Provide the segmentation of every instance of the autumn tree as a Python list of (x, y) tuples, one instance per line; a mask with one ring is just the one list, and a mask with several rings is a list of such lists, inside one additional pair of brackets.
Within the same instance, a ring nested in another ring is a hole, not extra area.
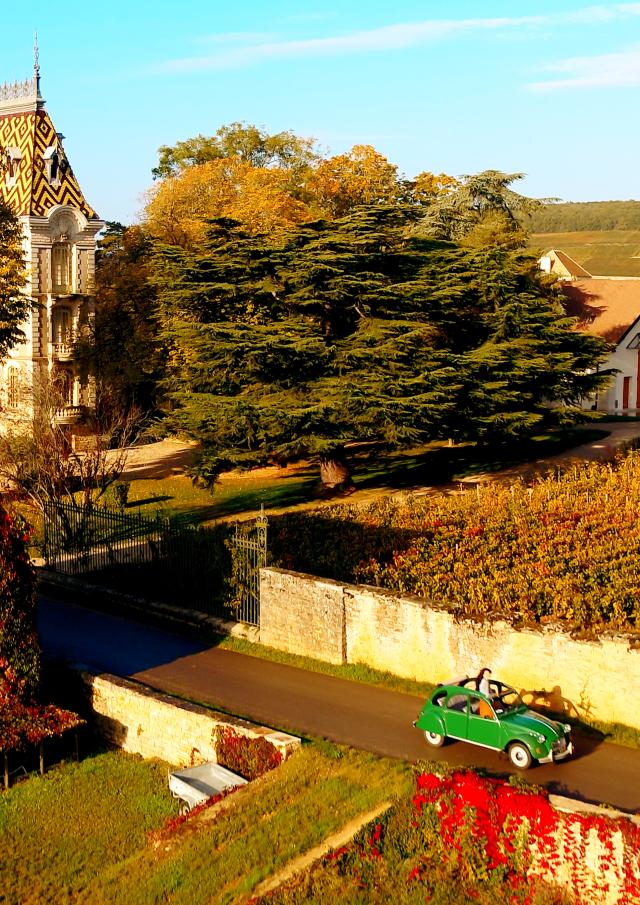
[(22, 292), (26, 284), (26, 275), (22, 247), (22, 236), (20, 223), (7, 204), (0, 199), (0, 362), (4, 359), (13, 346), (25, 338), (20, 328), (29, 313), (30, 301)]
[(145, 209), (146, 227), (161, 242), (188, 247), (202, 243), (210, 218), (236, 218), (250, 233), (271, 232), (282, 233), (286, 228), (320, 217), (331, 219), (340, 218), (361, 205), (404, 203), (427, 207), (459, 185), (453, 177), (425, 172), (410, 180), (400, 174), (397, 167), (370, 145), (356, 145), (349, 152), (322, 158), (311, 139), (300, 138), (290, 131), (271, 135), (251, 125), (234, 123), (221, 128), (212, 137), (200, 136), (160, 148), (160, 162), (153, 172), (159, 182), (148, 191)]
[(162, 374), (163, 356), (158, 337), (155, 290), (149, 279), (149, 264), (152, 248), (152, 239), (140, 226), (125, 227), (118, 223), (108, 223), (98, 243), (95, 282), (96, 314), (89, 331), (77, 343), (76, 350), (82, 372), (96, 375), (99, 403), (114, 407), (123, 414), (133, 410), (151, 414), (156, 410), (158, 382)]
[(241, 221), (250, 233), (277, 232), (311, 217), (305, 203), (292, 195), (289, 175), (283, 169), (258, 167), (237, 157), (217, 159), (191, 166), (177, 175), (168, 177), (157, 184), (149, 191), (145, 211), (145, 227), (154, 237), (162, 242), (186, 247), (201, 244), (206, 234), (208, 220), (221, 217), (229, 217)]
[(320, 161), (309, 175), (308, 190), (312, 205), (324, 216), (332, 219), (342, 217), (357, 206), (379, 204), (393, 204), (402, 200), (406, 190), (405, 184), (399, 175), (397, 166), (393, 165), (370, 145), (356, 145), (349, 152)]
[(42, 378), (34, 383), (32, 403), (33, 417), (30, 422), (10, 427), (0, 434), (0, 484), (17, 491), (20, 497), (41, 515), (51, 506), (61, 501), (75, 510), (76, 517), (64, 524), (70, 538), (108, 489), (121, 475), (126, 465), (127, 449), (139, 426), (139, 412), (133, 409), (123, 412), (113, 405), (98, 403), (93, 425), (93, 433), (86, 448), (76, 449), (70, 444), (67, 430), (55, 415), (63, 406), (62, 387), (53, 379)]
[(204, 453), (197, 473), (211, 483), (222, 469), (316, 455), (326, 485), (347, 486), (350, 481), (346, 452), (355, 441), (370, 441), (391, 449), (450, 436), (459, 439), (514, 439), (551, 425), (580, 419), (579, 402), (607, 380), (595, 371), (606, 350), (599, 338), (575, 332), (551, 288), (540, 276), (533, 259), (508, 249), (472, 249), (416, 236), (410, 230), (423, 213), (416, 207), (378, 206), (359, 209), (342, 219), (301, 224), (276, 243), (269, 236), (253, 235), (230, 222), (216, 223), (202, 251), (162, 248), (155, 263), (162, 327), (171, 359), (165, 388), (174, 408), (169, 423), (203, 443)]
[(191, 167), (217, 160), (233, 158), (259, 168), (276, 168), (291, 172), (299, 172), (314, 164), (318, 157), (314, 139), (300, 137), (289, 131), (270, 134), (254, 125), (236, 122), (219, 128), (213, 136), (198, 136), (178, 142), (173, 146), (162, 145), (159, 149), (159, 163), (152, 171), (155, 178), (164, 178), (178, 175)]

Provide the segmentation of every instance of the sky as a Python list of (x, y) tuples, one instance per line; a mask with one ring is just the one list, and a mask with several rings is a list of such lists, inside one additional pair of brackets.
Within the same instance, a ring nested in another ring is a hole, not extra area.
[(493, 169), (527, 174), (516, 187), (526, 195), (576, 201), (640, 198), (640, 3), (590, 3), (577, 0), (317, 0), (153, 0), (114, 0), (97, 4), (68, 0), (64, 4), (33, 0), (28, 4), (11, 4), (0, 31), (0, 83), (31, 77), (34, 33), (38, 33), (42, 93), (57, 130), (65, 134), (65, 150), (87, 198), (104, 219), (131, 223), (138, 220), (159, 147), (199, 134), (212, 135), (220, 126), (238, 121), (315, 138), (326, 153), (342, 153), (356, 144), (372, 144), (409, 178), (424, 170), (458, 176)]

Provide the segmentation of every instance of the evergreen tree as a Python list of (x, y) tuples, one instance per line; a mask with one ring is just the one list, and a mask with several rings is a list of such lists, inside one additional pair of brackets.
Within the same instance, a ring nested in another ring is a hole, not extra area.
[(215, 223), (203, 254), (166, 246), (158, 252), (154, 267), (164, 339), (170, 352), (166, 388), (174, 408), (171, 424), (204, 443), (200, 474), (211, 481), (224, 468), (319, 455), (323, 480), (332, 485), (347, 484), (350, 478), (344, 459), (347, 444), (368, 440), (392, 448), (445, 437), (468, 438), (523, 436), (544, 425), (577, 419), (576, 403), (604, 381), (594, 370), (606, 353), (602, 341), (573, 331), (552, 289), (536, 271), (533, 259), (505, 248), (473, 249), (417, 236), (409, 229), (421, 214), (414, 208), (376, 206), (357, 211), (335, 222), (317, 221), (292, 229), (277, 243), (265, 236), (249, 236), (229, 220)]
[(25, 320), (29, 312), (30, 302), (22, 292), (26, 282), (26, 276), (22, 248), (22, 236), (20, 223), (7, 204), (0, 199), (0, 363), (14, 346), (24, 338), (20, 326)]

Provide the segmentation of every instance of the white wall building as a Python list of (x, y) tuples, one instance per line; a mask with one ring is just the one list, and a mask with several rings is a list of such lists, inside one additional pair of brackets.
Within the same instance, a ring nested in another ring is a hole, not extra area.
[(566, 298), (566, 309), (568, 314), (578, 319), (577, 328), (603, 337), (610, 345), (610, 354), (601, 369), (616, 369), (608, 390), (599, 393), (595, 400), (585, 401), (585, 405), (610, 414), (640, 415), (640, 277), (593, 276), (563, 252), (553, 250), (546, 253), (539, 261), (542, 270), (557, 275), (562, 282), (562, 288)]

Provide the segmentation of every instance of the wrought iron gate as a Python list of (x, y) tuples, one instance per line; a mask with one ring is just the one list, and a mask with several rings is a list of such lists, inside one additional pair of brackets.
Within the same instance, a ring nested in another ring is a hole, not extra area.
[(268, 521), (262, 504), (260, 513), (253, 526), (236, 525), (234, 534), (230, 541), (232, 556), (232, 569), (231, 584), (234, 590), (234, 598), (233, 603), (239, 620), (255, 625), (260, 625), (260, 568), (265, 567), (267, 563), (267, 537)]

